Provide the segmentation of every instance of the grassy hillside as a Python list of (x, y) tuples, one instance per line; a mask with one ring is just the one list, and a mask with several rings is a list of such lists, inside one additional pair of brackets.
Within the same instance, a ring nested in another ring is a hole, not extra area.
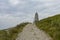
[(24, 27), (24, 26), (28, 24), (28, 22), (26, 23), (22, 23), (18, 25), (15, 27), (3, 30), (0, 30), (0, 40), (15, 40), (16, 36), (17, 38), (18, 33), (20, 33)]
[[(36, 23), (36, 24), (38, 28), (43, 30), (50, 35), (53, 39), (54, 40), (60, 40), (60, 14), (58, 15), (57, 15), (43, 19), (37, 22)], [(22, 23), (18, 25), (15, 27), (3, 30), (0, 30), (0, 40), (15, 40), (16, 36), (17, 38), (18, 33), (20, 33), (25, 26), (25, 25), (30, 24), (28, 22), (26, 23)]]
[(60, 40), (60, 14), (58, 15), (54, 15), (56, 16), (46, 18), (37, 22), (36, 21), (36, 25), (38, 26), (38, 28), (43, 30), (49, 34), (53, 39), (54, 40)]

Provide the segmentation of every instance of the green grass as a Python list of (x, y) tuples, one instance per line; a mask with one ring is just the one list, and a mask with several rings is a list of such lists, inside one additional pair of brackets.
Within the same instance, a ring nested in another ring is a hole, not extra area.
[[(18, 25), (15, 27), (3, 30), (0, 30), (0, 40), (16, 40), (17, 36), (21, 31), (22, 33), (22, 29), (28, 24), (30, 24), (28, 22), (26, 23), (22, 23)], [(6, 31), (7, 30), (9, 31)]]
[(7, 38), (6, 31), (2, 30), (1, 30), (0, 31), (0, 40), (6, 40), (7, 39), (6, 36)]
[(37, 25), (39, 29), (43, 30), (50, 35), (53, 39), (54, 40), (60, 40), (60, 14), (58, 15), (57, 15), (43, 19), (37, 22), (36, 21), (36, 25)]

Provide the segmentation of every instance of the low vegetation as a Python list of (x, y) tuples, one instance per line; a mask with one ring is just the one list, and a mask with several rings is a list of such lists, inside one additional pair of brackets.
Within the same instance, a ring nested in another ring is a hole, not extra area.
[(56, 16), (46, 18), (37, 22), (35, 22), (39, 29), (43, 30), (50, 35), (53, 39), (54, 40), (60, 40), (60, 14), (58, 15), (54, 15)]

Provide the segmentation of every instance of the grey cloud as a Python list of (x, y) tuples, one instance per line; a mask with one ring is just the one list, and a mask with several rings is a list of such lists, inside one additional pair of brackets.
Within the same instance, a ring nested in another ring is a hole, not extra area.
[[(39, 0), (41, 1), (37, 0), (39, 1), (35, 0), (37, 1), (33, 0), (19, 0), (20, 3), (16, 5), (11, 5), (9, 2), (9, 0), (0, 0), (0, 25), (1, 29), (7, 28), (9, 28), (9, 26), (14, 26), (19, 23), (22, 22), (29, 21), (33, 21), (34, 15), (36, 11), (39, 13), (39, 17), (40, 19), (45, 18), (49, 16), (50, 16), (60, 13), (60, 0), (56, 0), (54, 1), (50, 0), (52, 1), (44, 0), (46, 1), (42, 0), (43, 1)], [(9, 22), (12, 20), (14, 22)], [(4, 26), (2, 25), (6, 25), (6, 27)], [(2, 24), (1, 25), (1, 23), (2, 23)], [(3, 27), (4, 27), (5, 28), (3, 28)]]

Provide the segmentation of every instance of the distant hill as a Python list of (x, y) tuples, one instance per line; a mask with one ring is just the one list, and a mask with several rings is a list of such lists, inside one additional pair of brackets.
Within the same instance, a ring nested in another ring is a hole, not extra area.
[(38, 26), (38, 28), (43, 30), (49, 34), (53, 39), (54, 40), (60, 40), (60, 14), (58, 15), (57, 15), (43, 19), (37, 22), (36, 21), (36, 25)]

